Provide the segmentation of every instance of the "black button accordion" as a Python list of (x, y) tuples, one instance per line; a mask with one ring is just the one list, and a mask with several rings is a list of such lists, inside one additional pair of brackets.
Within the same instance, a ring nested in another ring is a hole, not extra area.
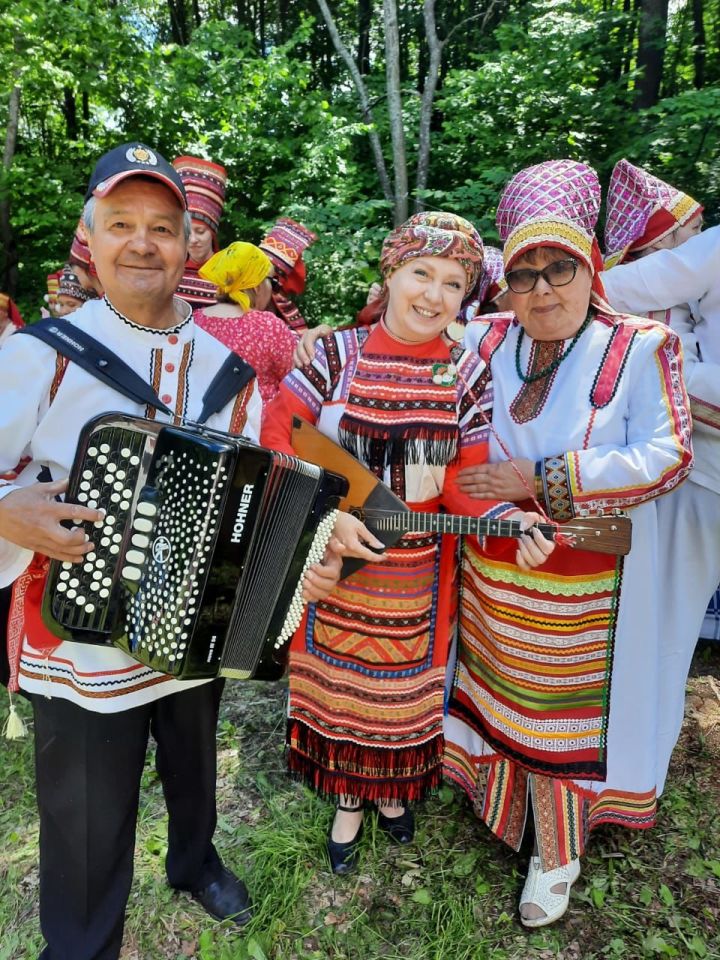
[(223, 676), (238, 679), (277, 679), (284, 671), (288, 644), (303, 615), (302, 582), (306, 567), (322, 558), (334, 524), (338, 503), (347, 492), (347, 479), (299, 459), (259, 447), (246, 439), (198, 427), (174, 426), (112, 412), (89, 421), (81, 434), (65, 500), (106, 510), (104, 520), (83, 525), (95, 545), (81, 565), (52, 561), (43, 600), (43, 618), (50, 629), (65, 640), (116, 645), (153, 669), (184, 680)]

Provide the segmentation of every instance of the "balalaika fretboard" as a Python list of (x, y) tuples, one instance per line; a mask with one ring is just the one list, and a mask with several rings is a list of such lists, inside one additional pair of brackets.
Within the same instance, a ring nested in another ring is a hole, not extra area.
[(337, 506), (347, 487), (345, 479), (296, 458), (266, 450), (243, 439), (214, 431), (171, 426), (121, 414), (107, 414), (92, 421), (83, 429), (71, 475), (67, 500), (105, 509), (105, 519), (86, 527), (95, 547), (82, 564), (52, 562), (43, 602), (43, 615), (48, 626), (62, 638), (95, 643), (113, 643), (156, 670), (187, 680), (217, 676), (276, 679), (284, 670), (284, 651), (302, 615), (301, 585), (305, 567), (322, 557), (333, 527)]

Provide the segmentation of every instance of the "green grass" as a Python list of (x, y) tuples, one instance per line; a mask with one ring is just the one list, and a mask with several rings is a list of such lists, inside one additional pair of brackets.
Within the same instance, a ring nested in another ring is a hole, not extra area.
[[(494, 960), (642, 960), (646, 958), (720, 958), (720, 780), (717, 757), (710, 756), (693, 730), (686, 731), (675, 759), (656, 829), (640, 833), (606, 828), (595, 835), (565, 918), (555, 926), (530, 933), (517, 920), (517, 905), (527, 854), (516, 855), (491, 837), (459, 795), (446, 786), (418, 812), (417, 842), (407, 848), (394, 847), (368, 819), (358, 874), (343, 880), (332, 876), (322, 854), (331, 808), (285, 777), (282, 744), (285, 693), (282, 685), (233, 684), (226, 687), (219, 736), (219, 822), (216, 843), (227, 863), (249, 883), (257, 907), (254, 919), (244, 931), (212, 922), (189, 897), (173, 893), (165, 884), (163, 869), (166, 824), (160, 786), (149, 759), (145, 772), (138, 830), (135, 879), (129, 903), (123, 960)], [(31, 740), (0, 744), (2, 804), (0, 825), (0, 960), (35, 960), (41, 945), (37, 914), (37, 824), (34, 806)], [(720, 675), (720, 646), (697, 655), (695, 673)]]

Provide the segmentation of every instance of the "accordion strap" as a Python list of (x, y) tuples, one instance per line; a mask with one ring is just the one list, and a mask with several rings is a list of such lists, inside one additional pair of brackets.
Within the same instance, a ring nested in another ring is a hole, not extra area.
[[(140, 404), (149, 405), (172, 417), (174, 412), (162, 402), (153, 388), (116, 354), (89, 334), (64, 319), (49, 318), (21, 328), (17, 333), (36, 337), (120, 394)], [(212, 415), (220, 411), (255, 375), (254, 369), (237, 355), (230, 353), (210, 384), (203, 397), (202, 411), (198, 423), (204, 423)]]

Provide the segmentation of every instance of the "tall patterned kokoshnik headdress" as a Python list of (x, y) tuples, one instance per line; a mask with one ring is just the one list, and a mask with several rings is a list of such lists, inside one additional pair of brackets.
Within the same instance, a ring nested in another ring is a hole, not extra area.
[(637, 254), (702, 214), (704, 208), (691, 197), (625, 159), (621, 159), (614, 167), (608, 189), (605, 234), (606, 267), (617, 265), (630, 256)]
[(287, 294), (302, 294), (305, 288), (306, 272), (303, 256), (305, 250), (317, 240), (317, 235), (300, 223), (288, 217), (280, 217), (258, 246), (269, 256), (275, 268), (280, 287)]
[(225, 169), (222, 165), (196, 157), (182, 156), (174, 160), (172, 164), (181, 177), (187, 196), (188, 209), (193, 219), (203, 222), (212, 230), (215, 236), (213, 246), (217, 248), (216, 237), (225, 201), (227, 174)]
[(552, 246), (566, 251), (588, 267), (593, 277), (593, 290), (604, 299), (605, 295), (599, 278), (602, 262), (598, 243), (594, 232), (600, 209), (601, 189), (597, 173), (589, 166), (577, 161), (565, 159), (542, 162), (520, 171), (509, 181), (502, 194), (498, 208), (496, 221), (500, 237), (504, 243), (503, 254), (506, 274), (520, 256), (534, 248)]

